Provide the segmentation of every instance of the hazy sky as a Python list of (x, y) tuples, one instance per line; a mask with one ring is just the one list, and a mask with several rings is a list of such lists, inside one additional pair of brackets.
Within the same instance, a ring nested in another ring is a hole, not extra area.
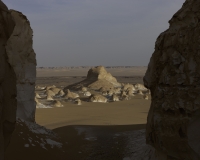
[(138, 66), (147, 66), (150, 58), (154, 50), (154, 46), (156, 39), (160, 33), (167, 29), (169, 25), (168, 21), (178, 9), (180, 9), (185, 0), (2, 0), (10, 9), (14, 9), (22, 12), (30, 20), (31, 26), (34, 32), (33, 45), (37, 58), (37, 67), (46, 66), (69, 66), (102, 65), (109, 66), (107, 65), (119, 66), (123, 65)]

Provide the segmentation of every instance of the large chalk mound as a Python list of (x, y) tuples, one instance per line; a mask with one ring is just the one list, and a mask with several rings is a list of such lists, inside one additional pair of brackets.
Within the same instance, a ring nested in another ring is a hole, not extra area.
[(89, 89), (98, 90), (103, 87), (108, 89), (116, 87), (120, 87), (121, 85), (121, 84), (117, 82), (116, 78), (114, 77), (109, 73), (106, 70), (103, 66), (97, 66), (92, 68), (88, 71), (87, 78), (84, 80), (80, 82), (67, 86), (64, 90), (65, 91), (67, 91), (67, 89), (76, 90), (81, 90), (82, 87), (88, 87)]
[(200, 26), (200, 0), (186, 0), (182, 7), (172, 18), (169, 22), (171, 26), (165, 32), (161, 33), (156, 42), (155, 49), (150, 61), (144, 80), (145, 86), (151, 90), (152, 96), (152, 101), (150, 110), (148, 115), (146, 137), (147, 143), (153, 146), (156, 150), (156, 155), (157, 159), (161, 160), (199, 160), (200, 158), (200, 82)]

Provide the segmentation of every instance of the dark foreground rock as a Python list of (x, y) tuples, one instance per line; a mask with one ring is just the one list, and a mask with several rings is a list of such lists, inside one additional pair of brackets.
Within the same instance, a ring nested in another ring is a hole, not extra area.
[(169, 22), (170, 26), (167, 30), (160, 34), (156, 41), (155, 50), (151, 58), (144, 80), (145, 86), (151, 90), (152, 96), (152, 102), (148, 117), (146, 138), (148, 144), (152, 145), (156, 150), (157, 159), (168, 160), (200, 160), (200, 94), (200, 43), (199, 39), (200, 35), (200, 24), (199, 20), (200, 16), (200, 1), (196, 0), (186, 0), (182, 7), (172, 18)]

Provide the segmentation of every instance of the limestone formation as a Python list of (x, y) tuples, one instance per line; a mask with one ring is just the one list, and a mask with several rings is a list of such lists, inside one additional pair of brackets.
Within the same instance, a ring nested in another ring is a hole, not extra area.
[(44, 89), (48, 90), (52, 88), (55, 88), (57, 86), (53, 85), (52, 86), (48, 86)]
[(37, 93), (35, 93), (35, 97), (37, 98), (41, 98), (41, 96)]
[(111, 100), (114, 102), (119, 101), (119, 97), (115, 94), (113, 94)]
[(108, 92), (108, 91), (113, 89), (113, 87), (106, 87), (104, 86), (102, 87), (97, 91), (102, 92)]
[(55, 93), (55, 95), (59, 93), (61, 90), (60, 88), (55, 87), (48, 89)]
[(103, 66), (97, 66), (92, 68), (88, 71), (87, 78), (84, 80), (75, 84), (65, 87), (64, 91), (66, 91), (68, 89), (76, 90), (80, 90), (83, 87), (88, 87), (89, 89), (98, 90), (102, 87), (106, 88), (106, 90), (110, 90), (108, 89), (115, 87), (120, 87), (121, 85), (121, 84), (117, 82), (116, 78), (111, 75), (111, 74), (107, 72)]
[(144, 95), (142, 91), (143, 90), (139, 90), (138, 89), (137, 94), (142, 95)]
[(38, 98), (35, 97), (36, 107), (37, 108), (50, 108), (50, 106), (47, 106), (39, 102)]
[(54, 100), (51, 105), (51, 106), (56, 107), (63, 107), (63, 106), (60, 101), (56, 100)]
[(124, 84), (122, 88), (124, 91), (130, 90), (135, 91), (135, 87), (131, 84), (127, 83), (128, 84)]
[(47, 95), (47, 100), (51, 100), (50, 101), (55, 99), (52, 98), (56, 95), (52, 90), (48, 90), (44, 93)]
[(147, 97), (149, 96), (145, 94), (144, 96), (143, 94), (143, 98), (146, 100), (150, 99)]
[(114, 94), (114, 90), (112, 89), (107, 92), (108, 94), (108, 96), (112, 96)]
[(54, 96), (59, 97), (61, 97), (65, 95), (64, 91), (62, 89)]
[(88, 90), (87, 92), (84, 92), (84, 96), (88, 96), (87, 97), (91, 96), (91, 94)]
[(82, 105), (82, 103), (80, 99), (79, 98), (74, 101), (76, 103), (74, 104), (81, 105)]
[(132, 90), (128, 90), (126, 93), (126, 95), (131, 96), (136, 96), (134, 95)]
[(107, 98), (99, 94), (92, 94), (90, 98), (89, 99), (90, 102), (99, 102), (106, 103), (107, 102)]
[(82, 92), (86, 92), (87, 91), (87, 87), (82, 87), (81, 90)]
[(21, 13), (13, 10), (9, 11), (5, 4), (0, 0), (0, 63), (0, 159), (3, 160), (4, 158), (4, 152), (8, 145), (13, 131), (14, 131), (16, 119), (16, 113), (19, 118), (24, 119), (28, 121), (35, 121), (35, 91), (35, 85), (36, 65), (35, 54), (32, 48), (32, 37), (33, 33), (29, 22), (25, 16)]
[(120, 94), (121, 92), (121, 88), (114, 88), (114, 93), (116, 94)]
[(125, 91), (121, 91), (120, 98), (120, 100), (129, 100), (129, 96), (127, 95)]
[(103, 96), (107, 96), (108, 95), (107, 91), (103, 91), (102, 94)]
[(42, 90), (46, 89), (46, 87), (36, 86), (35, 85), (35, 90)]
[(135, 89), (140, 90), (147, 90), (147, 88), (142, 84), (137, 83), (137, 84), (134, 85)]
[(146, 139), (147, 143), (152, 145), (156, 150), (157, 159), (168, 160), (200, 160), (200, 94), (200, 26), (200, 0), (186, 0), (181, 9), (177, 12), (175, 14), (169, 22), (170, 25), (168, 29), (158, 36), (155, 46), (155, 50), (150, 60), (147, 71), (144, 78), (144, 85), (151, 90), (152, 101), (150, 110), (148, 115), (147, 122)]
[(68, 89), (67, 89), (66, 93), (63, 97), (63, 98), (70, 99), (74, 99), (79, 97), (80, 96), (76, 93), (72, 92)]

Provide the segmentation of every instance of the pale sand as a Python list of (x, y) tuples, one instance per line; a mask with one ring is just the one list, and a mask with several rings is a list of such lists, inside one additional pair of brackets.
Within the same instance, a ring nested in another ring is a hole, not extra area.
[(59, 108), (39, 109), (36, 110), (36, 122), (50, 129), (53, 129), (69, 125), (125, 125), (142, 124), (146, 124), (146, 119), (150, 104), (150, 100), (144, 100), (142, 96), (138, 95), (139, 96), (134, 96), (131, 100), (125, 101), (106, 103), (102, 103), (82, 102), (81, 106), (76, 105), (69, 102), (63, 103), (64, 107)]

